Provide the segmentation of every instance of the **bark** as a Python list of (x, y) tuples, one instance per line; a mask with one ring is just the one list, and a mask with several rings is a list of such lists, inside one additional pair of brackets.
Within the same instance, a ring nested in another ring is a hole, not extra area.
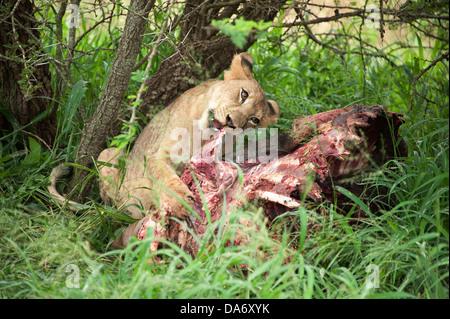
[[(76, 162), (84, 167), (93, 168), (93, 159), (97, 158), (100, 153), (105, 146), (105, 137), (109, 131), (111, 124), (115, 121), (131, 76), (131, 73), (140, 49), (146, 24), (146, 19), (151, 8), (153, 7), (154, 1), (134, 0), (131, 4), (124, 27), (124, 31), (102, 95), (100, 99), (99, 104), (91, 119), (86, 124), (84, 128), (81, 141), (76, 156)], [(78, 184), (82, 185), (89, 172), (85, 170), (79, 170), (74, 176), (69, 184), (69, 189), (72, 189)], [(80, 195), (81, 200), (85, 199), (89, 191), (91, 182), (88, 181), (81, 192), (75, 190), (74, 195)]]
[[(21, 126), (27, 125), (40, 114), (48, 110), (47, 115), (38, 122), (24, 129), (29, 130), (34, 129), (39, 137), (48, 145), (52, 145), (55, 139), (57, 124), (55, 110), (51, 110), (51, 98), (53, 94), (51, 86), (51, 75), (48, 62), (45, 57), (39, 57), (40, 47), (39, 23), (33, 17), (35, 8), (32, 2), (28, 0), (16, 1), (10, 0), (2, 2), (0, 7), (4, 13), (0, 17), (0, 67), (0, 102), (15, 118)], [(10, 130), (14, 127), (0, 114), (1, 129)]]

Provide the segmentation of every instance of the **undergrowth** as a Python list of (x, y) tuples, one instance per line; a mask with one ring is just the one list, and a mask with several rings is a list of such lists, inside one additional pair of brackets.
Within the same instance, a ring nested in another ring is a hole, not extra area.
[[(361, 199), (348, 196), (355, 209), (362, 210), (370, 217), (356, 221), (351, 214), (343, 214), (331, 203), (322, 203), (319, 207), (306, 209), (302, 207), (290, 214), (301, 226), (289, 231), (288, 216), (281, 216), (272, 229), (265, 227), (261, 213), (256, 207), (238, 208), (229, 226), (214, 234), (214, 225), (208, 226), (215, 246), (205, 246), (193, 260), (171, 242), (158, 252), (161, 262), (150, 262), (155, 256), (150, 251), (151, 236), (141, 242), (134, 241), (124, 250), (110, 250), (109, 245), (120, 229), (129, 224), (113, 208), (102, 205), (95, 187), (87, 204), (94, 213), (74, 213), (53, 203), (47, 192), (48, 176), (55, 163), (73, 158), (83, 123), (77, 104), (89, 105), (84, 114), (89, 117), (104, 82), (111, 59), (108, 51), (97, 53), (103, 56), (86, 57), (76, 68), (79, 81), (65, 101), (58, 101), (60, 123), (56, 145), (52, 150), (41, 147), (33, 137), (22, 132), (17, 125), (15, 132), (0, 139), (0, 298), (448, 298), (449, 240), (449, 226), (448, 63), (438, 65), (427, 73), (418, 88), (423, 93), (431, 92), (435, 105), (418, 96), (409, 112), (412, 75), (416, 73), (413, 55), (398, 56), (398, 67), (393, 67), (379, 59), (366, 57), (366, 91), (363, 95), (363, 77), (360, 56), (337, 56), (301, 39), (282, 49), (261, 41), (249, 50), (255, 57), (255, 76), (271, 99), (275, 99), (281, 107), (280, 120), (276, 126), (281, 130), (288, 129), (296, 116), (320, 112), (353, 104), (381, 104), (391, 111), (405, 113), (409, 119), (400, 131), (409, 146), (409, 157), (391, 160), (363, 181), (369, 186), (371, 196)], [(249, 240), (247, 246), (226, 246), (224, 238), (233, 238), (239, 216), (253, 219), (259, 229), (247, 229)], [(87, 48), (101, 46), (101, 37), (85, 44)], [(315, 231), (304, 227), (310, 221), (319, 226)], [(131, 83), (128, 94), (134, 94), (137, 83)]]

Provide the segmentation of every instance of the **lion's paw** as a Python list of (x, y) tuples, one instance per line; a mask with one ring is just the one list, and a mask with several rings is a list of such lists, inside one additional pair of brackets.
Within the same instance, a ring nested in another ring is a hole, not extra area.
[[(162, 206), (166, 211), (170, 211), (171, 215), (181, 220), (185, 220), (189, 218), (190, 213), (188, 208), (179, 199), (167, 193), (161, 197)], [(173, 193), (191, 207), (193, 207), (194, 201), (194, 196), (187, 188), (185, 189), (178, 190)]]

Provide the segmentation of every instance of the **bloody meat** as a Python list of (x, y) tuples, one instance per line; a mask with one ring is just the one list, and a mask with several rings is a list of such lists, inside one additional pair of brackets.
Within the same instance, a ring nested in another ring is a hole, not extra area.
[[(234, 208), (256, 200), (270, 220), (281, 214), (295, 209), (301, 204), (301, 200), (319, 202), (326, 200), (337, 200), (338, 205), (342, 196), (332, 188), (345, 179), (354, 178), (363, 171), (381, 165), (391, 158), (407, 155), (407, 146), (399, 134), (399, 127), (405, 122), (401, 114), (387, 111), (381, 106), (371, 106), (353, 105), (348, 107), (294, 119), (291, 130), (277, 136), (280, 156), (261, 161), (261, 157), (253, 158), (237, 164), (218, 159), (225, 133), (222, 129), (205, 145), (201, 152), (192, 157), (186, 166), (181, 178), (194, 194), (194, 209), (199, 218), (193, 216), (187, 225), (170, 218), (172, 214), (167, 206), (163, 205), (157, 212), (128, 227), (114, 243), (113, 247), (125, 246), (129, 237), (145, 238), (148, 226), (155, 230), (154, 238), (165, 238), (176, 242), (194, 257), (198, 249), (198, 244), (191, 232), (200, 240), (205, 233), (208, 222), (206, 208), (209, 212), (210, 222), (216, 222), (223, 214), (232, 214)], [(359, 189), (349, 184), (347, 189), (358, 195)], [(158, 241), (152, 243), (152, 251), (157, 251)], [(242, 244), (242, 240), (237, 235), (234, 244)], [(269, 139), (261, 143), (270, 143)], [(226, 206), (223, 211), (224, 199)]]

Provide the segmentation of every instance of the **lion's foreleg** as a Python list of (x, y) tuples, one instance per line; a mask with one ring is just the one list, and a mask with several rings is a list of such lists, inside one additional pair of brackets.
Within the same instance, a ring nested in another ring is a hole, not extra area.
[(100, 195), (103, 201), (108, 205), (114, 205), (117, 201), (117, 194), (120, 187), (120, 179), (121, 171), (119, 167), (119, 161), (120, 157), (125, 157), (125, 152), (114, 147), (103, 150), (100, 154), (97, 160), (99, 169), (99, 185)]
[(165, 206), (170, 209), (170, 213), (177, 218), (184, 220), (189, 214), (188, 210), (183, 203), (183, 201), (192, 208), (193, 205), (193, 200), (194, 196), (187, 186), (176, 173), (175, 165), (168, 155), (168, 152), (162, 152), (157, 155), (154, 170), (154, 175), (159, 184), (161, 192), (160, 195), (160, 204)]

